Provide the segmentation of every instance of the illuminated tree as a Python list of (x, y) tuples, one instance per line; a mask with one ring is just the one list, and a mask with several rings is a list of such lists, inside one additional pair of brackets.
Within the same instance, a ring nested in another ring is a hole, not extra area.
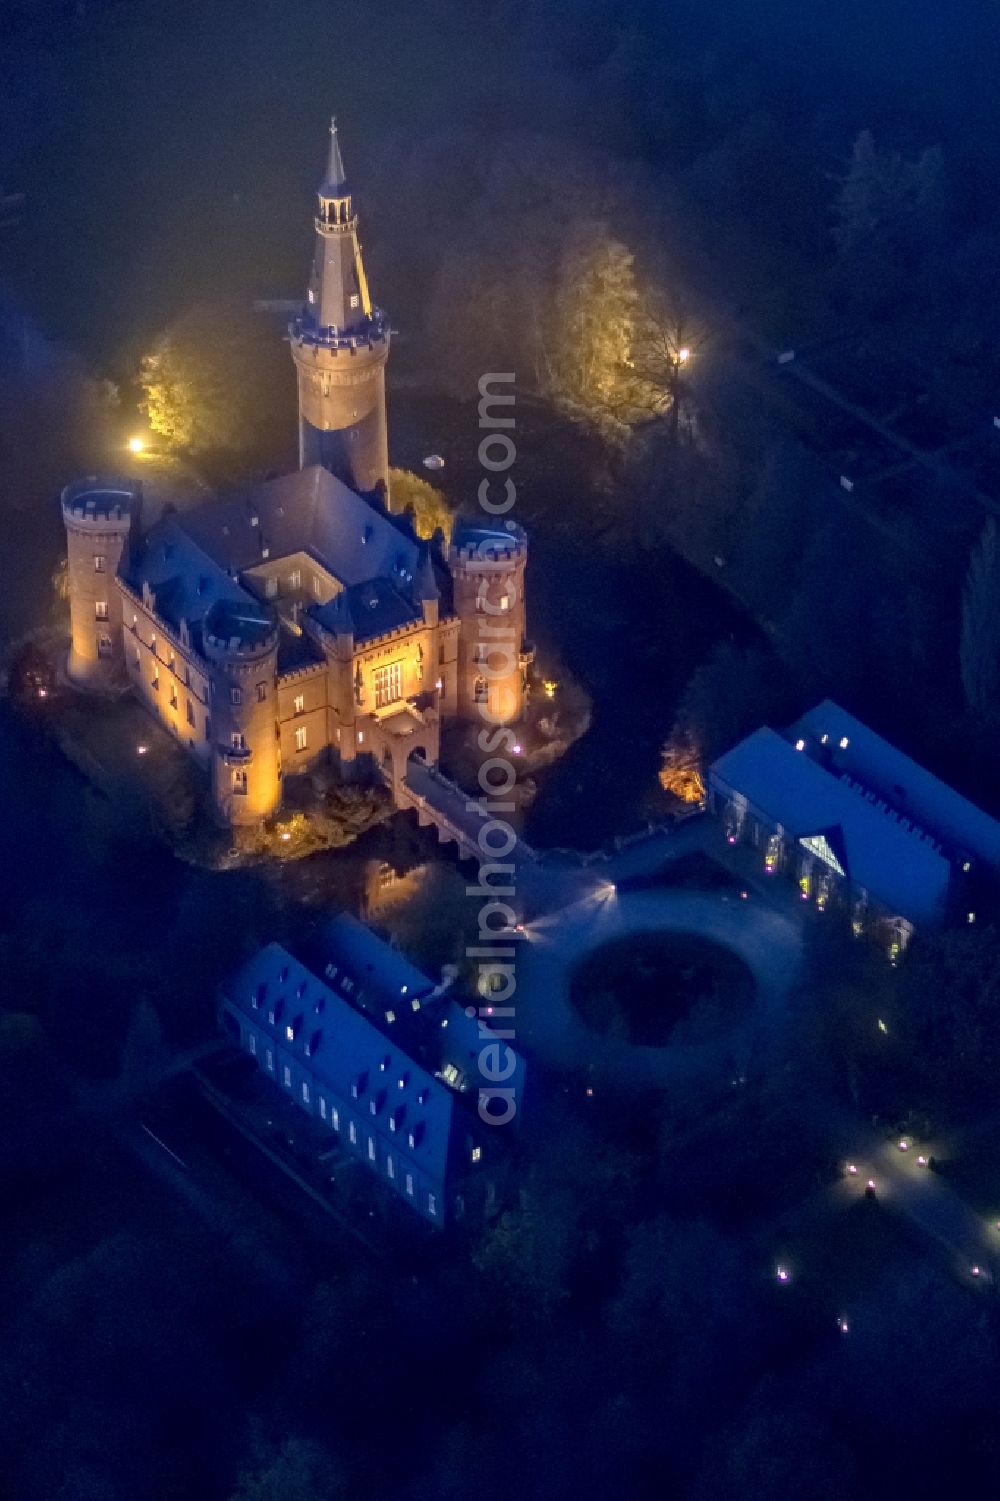
[(632, 253), (622, 242), (613, 238), (605, 224), (581, 220), (575, 227), (560, 264), (555, 299), (556, 322), (552, 365), (555, 396), (593, 411), (617, 411), (628, 397), (639, 308)]
[(679, 434), (683, 406), (688, 393), (685, 377), (692, 360), (710, 337), (708, 328), (690, 313), (680, 297), (658, 299), (644, 314), (639, 321), (634, 343), (633, 367), (636, 378), (636, 403), (652, 412), (667, 410), (670, 435), (675, 442)]
[(430, 539), (438, 528), (443, 532), (446, 544), (450, 541), (454, 514), (442, 492), (417, 475), (407, 470), (392, 468), (390, 472), (390, 484), (393, 506), (396, 511), (405, 511), (412, 507), (416, 529), (421, 538)]
[(685, 803), (693, 804), (700, 803), (706, 797), (701, 754), (689, 729), (677, 728), (663, 748), (659, 779), (663, 789)]
[(151, 351), (141, 361), (139, 378), (150, 426), (172, 448), (193, 453), (251, 450), (255, 455), (272, 436), (281, 412), (281, 392), (291, 388), (281, 343), (241, 308), (216, 305), (195, 307), (182, 315), (157, 339)]

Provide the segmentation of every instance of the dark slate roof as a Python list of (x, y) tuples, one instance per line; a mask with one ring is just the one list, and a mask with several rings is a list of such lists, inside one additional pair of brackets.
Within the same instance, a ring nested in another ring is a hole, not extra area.
[(421, 619), (421, 608), (412, 600), (408, 598), (388, 579), (378, 578), (347, 589), (323, 606), (314, 608), (310, 613), (325, 628), (333, 632), (347, 628), (352, 630), (356, 641), (365, 641)]
[(955, 852), (976, 857), (1000, 870), (1000, 824), (833, 702), (828, 699), (806, 713), (787, 733), (790, 739), (804, 738), (815, 743), (825, 736), (831, 764), (877, 793), (879, 797)]
[(398, 950), (381, 938), (371, 928), (344, 911), (325, 924), (317, 941), (316, 955), (322, 957), (324, 966), (332, 961), (338, 965), (341, 976), (347, 975), (353, 983), (352, 998), (356, 1004), (366, 1004), (361, 992), (376, 1002), (376, 1012), (383, 1012), (385, 1004), (408, 1006), (412, 1001), (426, 996), (435, 988), (434, 982)]
[(339, 143), (335, 116), (330, 122), (330, 140), (327, 167), (324, 179), (319, 190), (320, 194), (328, 197), (342, 195), (346, 192), (346, 178)]
[[(320, 974), (333, 962), (337, 972), (327, 982), (349, 998), (429, 1071), (437, 1075), (450, 1063), (460, 1075), (449, 1085), (458, 1092), (478, 1090), (485, 1082), (478, 1066), (486, 1029), (493, 1030), (488, 1014), (480, 1023), (479, 1012), (471, 1003), (450, 994), (444, 984), (437, 985), (412, 962), (368, 926), (344, 912), (326, 924), (305, 957)], [(522, 1101), (525, 1071), (525, 1061), (507, 1041), (517, 1063), (513, 1074), (504, 1082)], [(509, 1023), (498, 1017), (497, 1030), (504, 1031)], [(350, 980), (351, 990), (343, 991), (344, 977)], [(395, 1019), (387, 1022), (387, 1010)], [(478, 1004), (488, 1008), (488, 1000)]]
[(950, 863), (936, 845), (889, 816), (889, 810), (866, 797), (864, 791), (770, 728), (760, 728), (711, 765), (709, 779), (745, 796), (753, 807), (798, 840), (823, 834), (832, 848), (846, 856), (846, 874), (890, 912), (914, 922), (941, 917), (950, 877)]
[(324, 661), (323, 652), (305, 631), (296, 632), (285, 627), (283, 622), (279, 638), (277, 666), (279, 674)]
[(183, 618), (194, 626), (218, 601), (229, 601), (242, 606), (256, 605), (254, 598), (188, 535), (177, 515), (171, 514), (153, 526), (138, 549), (133, 554), (126, 580), (137, 593), (142, 594), (144, 584), (149, 584), (155, 595), (157, 612), (176, 630)]
[[(430, 1175), (443, 1180), (448, 1162), (453, 1096), (449, 1088), (400, 1049), (334, 988), (344, 978), (335, 964), (331, 977), (321, 977), (277, 943), (271, 943), (254, 955), (223, 989), (228, 1000), (254, 1025), (273, 1037), (278, 1048), (301, 1059), (301, 1066), (312, 1073), (318, 1086), (352, 1107), (352, 1084), (359, 1086), (356, 1107), (380, 1133), (389, 1131), (389, 1113), (399, 1111), (399, 1150)], [(409, 1132), (417, 1127), (414, 1145), (409, 1146)]]
[(378, 577), (412, 578), (418, 559), (418, 544), (389, 518), (320, 466), (311, 467), (211, 501), (184, 514), (178, 521), (193, 542), (222, 568), (237, 573), (261, 563), (265, 546), (272, 561), (302, 551), (314, 556), (347, 587)]

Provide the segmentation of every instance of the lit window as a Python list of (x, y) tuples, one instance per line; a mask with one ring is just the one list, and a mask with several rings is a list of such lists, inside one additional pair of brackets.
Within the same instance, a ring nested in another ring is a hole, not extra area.
[(297, 715), (304, 713), (305, 709), (305, 699), (304, 694), (297, 694), (293, 700), (293, 712)]
[(413, 1177), (411, 1173), (407, 1173), (405, 1180), (406, 1191), (408, 1195), (412, 1196), (414, 1192), (414, 1188)]
[(95, 573), (102, 574), (106, 571), (105, 558), (103, 555), (94, 555), (94, 569)]
[(255, 1056), (257, 1051), (257, 1039), (255, 1034), (251, 1033), (249, 1036), (249, 1052)]
[(840, 738), (839, 745), (841, 749), (847, 749), (849, 744), (849, 740), (847, 736)]
[(325, 1097), (320, 1096), (318, 1102), (320, 1117), (325, 1121), (327, 1118), (327, 1103)]
[(385, 1012), (386, 1021), (391, 1024), (395, 1022), (396, 1018), (395, 1012), (390, 1009)]
[(369, 1136), (368, 1139), (368, 1159), (373, 1162), (376, 1160), (376, 1145), (373, 1137)]
[(302, 1092), (302, 1099), (304, 1104), (310, 1104), (310, 1090), (308, 1082), (304, 1081), (301, 1086)]
[(312, 587), (313, 593), (316, 598), (321, 598), (323, 593), (323, 581), (318, 574), (312, 574)]
[(471, 1159), (473, 1162), (477, 1162), (481, 1160), (482, 1150), (480, 1146), (473, 1146), (471, 1153)]
[(239, 706), (242, 702), (242, 690), (238, 687), (232, 687), (230, 690), (230, 700), (232, 705)]
[(99, 600), (95, 602), (95, 618), (100, 621), (106, 621), (109, 617), (109, 606), (107, 601)]
[(244, 796), (248, 794), (248, 776), (246, 771), (241, 769), (235, 769), (232, 774), (232, 789), (234, 794)]
[(274, 1063), (273, 1050), (267, 1048), (266, 1053), (266, 1069), (272, 1072), (274, 1071)]
[(293, 590), (298, 590), (301, 586), (301, 570), (297, 568), (292, 570), (289, 576), (289, 587)]
[(258, 703), (266, 701), (267, 695), (267, 687), (266, 683), (262, 682), (256, 685), (256, 694)]
[(349, 1139), (352, 1144), (357, 1144), (357, 1131), (356, 1124), (352, 1121), (349, 1126)]
[(331, 1122), (334, 1129), (335, 1130), (339, 1131), (340, 1127), (339, 1116), (339, 1111), (336, 1107), (332, 1107), (331, 1112)]
[(395, 1180), (395, 1165), (394, 1160), (391, 1155), (387, 1155), (386, 1162), (386, 1170), (388, 1178), (391, 1180)]
[(801, 738), (795, 742), (795, 750), (802, 752), (805, 748), (805, 740)]
[(374, 673), (375, 703), (376, 710), (402, 699), (402, 662), (396, 662), (376, 669)]
[(307, 728), (304, 726), (296, 727), (295, 734), (295, 745), (296, 751), (301, 752), (307, 748), (308, 738)]
[(428, 1211), (432, 1216), (436, 1216), (437, 1211), (436, 1204), (436, 1195), (428, 1193)]
[(246, 740), (243, 732), (235, 731), (231, 735), (231, 743), (233, 751), (246, 751)]
[(291, 1071), (290, 1066), (286, 1065), (283, 1068), (283, 1082), (285, 1087), (290, 1088), (291, 1086)]

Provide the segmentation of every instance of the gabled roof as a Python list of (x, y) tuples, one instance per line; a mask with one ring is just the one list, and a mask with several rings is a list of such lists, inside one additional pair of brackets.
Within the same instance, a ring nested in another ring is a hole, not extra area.
[(323, 606), (312, 609), (311, 613), (324, 628), (333, 632), (351, 630), (356, 642), (363, 642), (421, 619), (421, 611), (418, 605), (399, 590), (390, 579), (377, 578), (344, 590)]
[(301, 551), (311, 554), (347, 587), (379, 577), (411, 580), (418, 561), (419, 545), (390, 519), (321, 466), (315, 465), (203, 504), (175, 519), (195, 544), (222, 569), (239, 573), (264, 561), (278, 559)]
[(955, 852), (964, 852), (1000, 869), (1000, 824), (831, 700), (826, 700), (807, 712), (788, 730), (789, 739), (804, 737), (819, 743), (826, 734), (832, 766), (859, 780)]
[(710, 767), (710, 780), (744, 796), (749, 804), (796, 839), (823, 835), (835, 851), (841, 850), (849, 877), (892, 913), (916, 922), (941, 917), (950, 879), (950, 865), (946, 857), (915, 830), (908, 830), (867, 798), (861, 790), (769, 728), (762, 728), (743, 740)]
[[(335, 990), (333, 982), (316, 974), (279, 944), (273, 942), (256, 953), (224, 988), (224, 996), (260, 1031), (274, 1038), (275, 1047), (296, 1058), (314, 1077), (316, 1084), (363, 1117), (381, 1134), (388, 1132), (390, 1115), (396, 1118), (400, 1153), (440, 1180), (447, 1170), (453, 1097), (449, 1088), (401, 1050)], [(409, 1133), (416, 1128), (413, 1147), (409, 1143)]]
[(254, 597), (214, 559), (195, 542), (182, 525), (180, 516), (170, 514), (154, 525), (132, 557), (126, 581), (139, 594), (147, 583), (155, 595), (157, 613), (176, 630), (183, 619), (192, 625), (203, 619), (211, 607), (222, 600), (249, 607), (254, 604)]

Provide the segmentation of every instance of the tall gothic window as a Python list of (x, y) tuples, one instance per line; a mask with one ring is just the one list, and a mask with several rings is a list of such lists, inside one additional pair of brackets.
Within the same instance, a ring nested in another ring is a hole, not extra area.
[(401, 699), (402, 695), (402, 663), (396, 662), (376, 669), (374, 676), (375, 688), (375, 709), (383, 708)]

